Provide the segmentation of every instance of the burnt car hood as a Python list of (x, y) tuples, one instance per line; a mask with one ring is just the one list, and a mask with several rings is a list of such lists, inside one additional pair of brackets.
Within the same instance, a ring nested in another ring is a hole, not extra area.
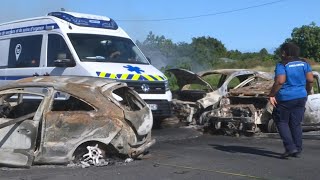
[(255, 82), (248, 86), (232, 89), (230, 89), (229, 94), (231, 96), (257, 96), (255, 97), (261, 96), (265, 96), (267, 97), (270, 92), (274, 81), (272, 80), (264, 80), (266, 81), (261, 81)]
[(195, 73), (185, 69), (175, 68), (171, 69), (166, 70), (171, 73), (176, 77), (177, 81), (177, 83), (180, 89), (184, 86), (188, 84), (198, 84), (203, 85), (209, 87), (212, 91), (213, 89), (209, 83), (204, 80), (198, 75)]
[[(248, 96), (255, 97), (263, 97), (267, 98), (270, 92), (274, 81), (272, 80), (268, 80), (264, 81), (261, 81), (252, 83), (250, 86), (241, 87), (236, 89), (231, 89), (229, 92), (229, 97), (239, 96), (240, 97)], [(312, 95), (308, 95), (308, 99), (305, 106), (305, 117), (303, 123), (303, 124), (308, 125), (316, 124), (320, 123), (320, 94), (310, 94)]]

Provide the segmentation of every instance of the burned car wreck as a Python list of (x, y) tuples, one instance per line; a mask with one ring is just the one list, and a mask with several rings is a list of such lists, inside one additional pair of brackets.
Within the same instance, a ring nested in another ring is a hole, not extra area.
[[(273, 107), (268, 100), (268, 96), (273, 84), (273, 80), (265, 79), (261, 79), (258, 81), (249, 78), (248, 80), (229, 91), (228, 95), (221, 100), (219, 107), (211, 111), (205, 112), (203, 116), (213, 130), (217, 130), (222, 129), (229, 134), (232, 134), (240, 132), (249, 132), (253, 133), (262, 131), (263, 132), (277, 132), (276, 126), (272, 118), (272, 113)], [(319, 77), (320, 77), (318, 72), (313, 72), (314, 76), (313, 93), (308, 96), (306, 105), (305, 118), (302, 124), (304, 129), (317, 129), (320, 124), (320, 106)]]
[(188, 70), (182, 69), (169, 69), (168, 71), (173, 74), (176, 78), (179, 89), (173, 92), (173, 110), (174, 114), (188, 123), (194, 123), (203, 124), (201, 116), (202, 116), (203, 112), (209, 111), (218, 107), (221, 99), (228, 94), (229, 90), (241, 85), (241, 84), (246, 82), (249, 78), (252, 79), (252, 78), (256, 80), (260, 78), (271, 79), (272, 75), (271, 74), (259, 71), (243, 69), (223, 69), (213, 70), (197, 73), (192, 72)]
[[(272, 111), (272, 106), (269, 102), (268, 95), (270, 91), (273, 84), (273, 80), (269, 79), (259, 78), (255, 77), (249, 78), (245, 81), (232, 89), (229, 90), (228, 94), (221, 99), (218, 107), (212, 110), (204, 112), (201, 117), (203, 122), (206, 122), (206, 126), (210, 126), (211, 130), (216, 131), (222, 130), (225, 133), (229, 135), (235, 135), (240, 132), (253, 133), (259, 132), (262, 130), (272, 131), (276, 131), (275, 126), (273, 123), (271, 115)], [(267, 127), (268, 123), (272, 123), (269, 128)]]
[(151, 131), (153, 120), (151, 111), (145, 102), (140, 98), (136, 92), (128, 88), (126, 84), (118, 82), (86, 77), (62, 77), (46, 76), (22, 79), (8, 85), (0, 88), (0, 165), (19, 167), (28, 167), (34, 164), (67, 164), (73, 161), (79, 161), (83, 159), (89, 159), (93, 164), (98, 162), (99, 159), (112, 154), (116, 154), (134, 158), (144, 153), (151, 146), (156, 142), (151, 137)]
[[(213, 131), (222, 131), (227, 134), (232, 135), (242, 132), (250, 133), (263, 132), (276, 132), (277, 130), (271, 115), (273, 108), (268, 99), (268, 95), (273, 84), (273, 74), (261, 71), (237, 69), (226, 69), (214, 70), (196, 74), (190, 71), (179, 69), (168, 70), (176, 75), (179, 88), (179, 90), (175, 91), (173, 100), (174, 114), (188, 122), (192, 122), (203, 125)], [(315, 81), (314, 80), (313, 94), (308, 96), (308, 100), (306, 106), (305, 119), (303, 123), (303, 127), (317, 127), (320, 123), (320, 111), (319, 72), (313, 72)], [(179, 76), (184, 78), (181, 81)]]

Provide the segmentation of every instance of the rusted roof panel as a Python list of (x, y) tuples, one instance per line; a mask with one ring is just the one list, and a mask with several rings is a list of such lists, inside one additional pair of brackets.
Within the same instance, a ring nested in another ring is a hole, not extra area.
[(11, 83), (5, 86), (1, 87), (0, 86), (0, 90), (8, 89), (14, 87), (26, 87), (30, 86), (35, 87), (41, 87), (45, 86), (50, 87), (55, 87), (59, 89), (61, 88), (66, 89), (71, 86), (70, 85), (70, 84), (74, 84), (81, 85), (78, 87), (101, 87), (104, 85), (112, 83), (118, 83), (114, 80), (110, 80), (92, 77), (71, 76), (36, 76), (38, 77), (23, 78), (25, 79), (18, 80)]
[(267, 81), (261, 81), (253, 83), (252, 85), (239, 88), (235, 89), (230, 89), (229, 93), (231, 97), (232, 96), (266, 96), (269, 94), (272, 87), (274, 81), (273, 80), (269, 80)]

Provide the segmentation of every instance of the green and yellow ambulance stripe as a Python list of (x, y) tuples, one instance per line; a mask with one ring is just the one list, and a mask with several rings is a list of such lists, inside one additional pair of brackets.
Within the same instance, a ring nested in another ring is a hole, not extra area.
[(163, 81), (168, 79), (164, 76), (155, 75), (139, 74), (120, 74), (112, 73), (100, 72), (96, 72), (97, 76), (101, 78), (116, 79), (121, 80), (125, 80), (142, 81)]

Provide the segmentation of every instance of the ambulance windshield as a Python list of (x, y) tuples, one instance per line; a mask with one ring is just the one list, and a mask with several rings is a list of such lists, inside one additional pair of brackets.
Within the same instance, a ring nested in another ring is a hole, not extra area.
[(104, 35), (84, 34), (74, 34), (70, 33), (68, 35), (77, 53), (80, 60), (87, 62), (106, 62), (121, 63), (144, 64), (149, 64), (148, 60), (145, 57), (135, 44), (130, 39), (126, 38), (111, 36)]

